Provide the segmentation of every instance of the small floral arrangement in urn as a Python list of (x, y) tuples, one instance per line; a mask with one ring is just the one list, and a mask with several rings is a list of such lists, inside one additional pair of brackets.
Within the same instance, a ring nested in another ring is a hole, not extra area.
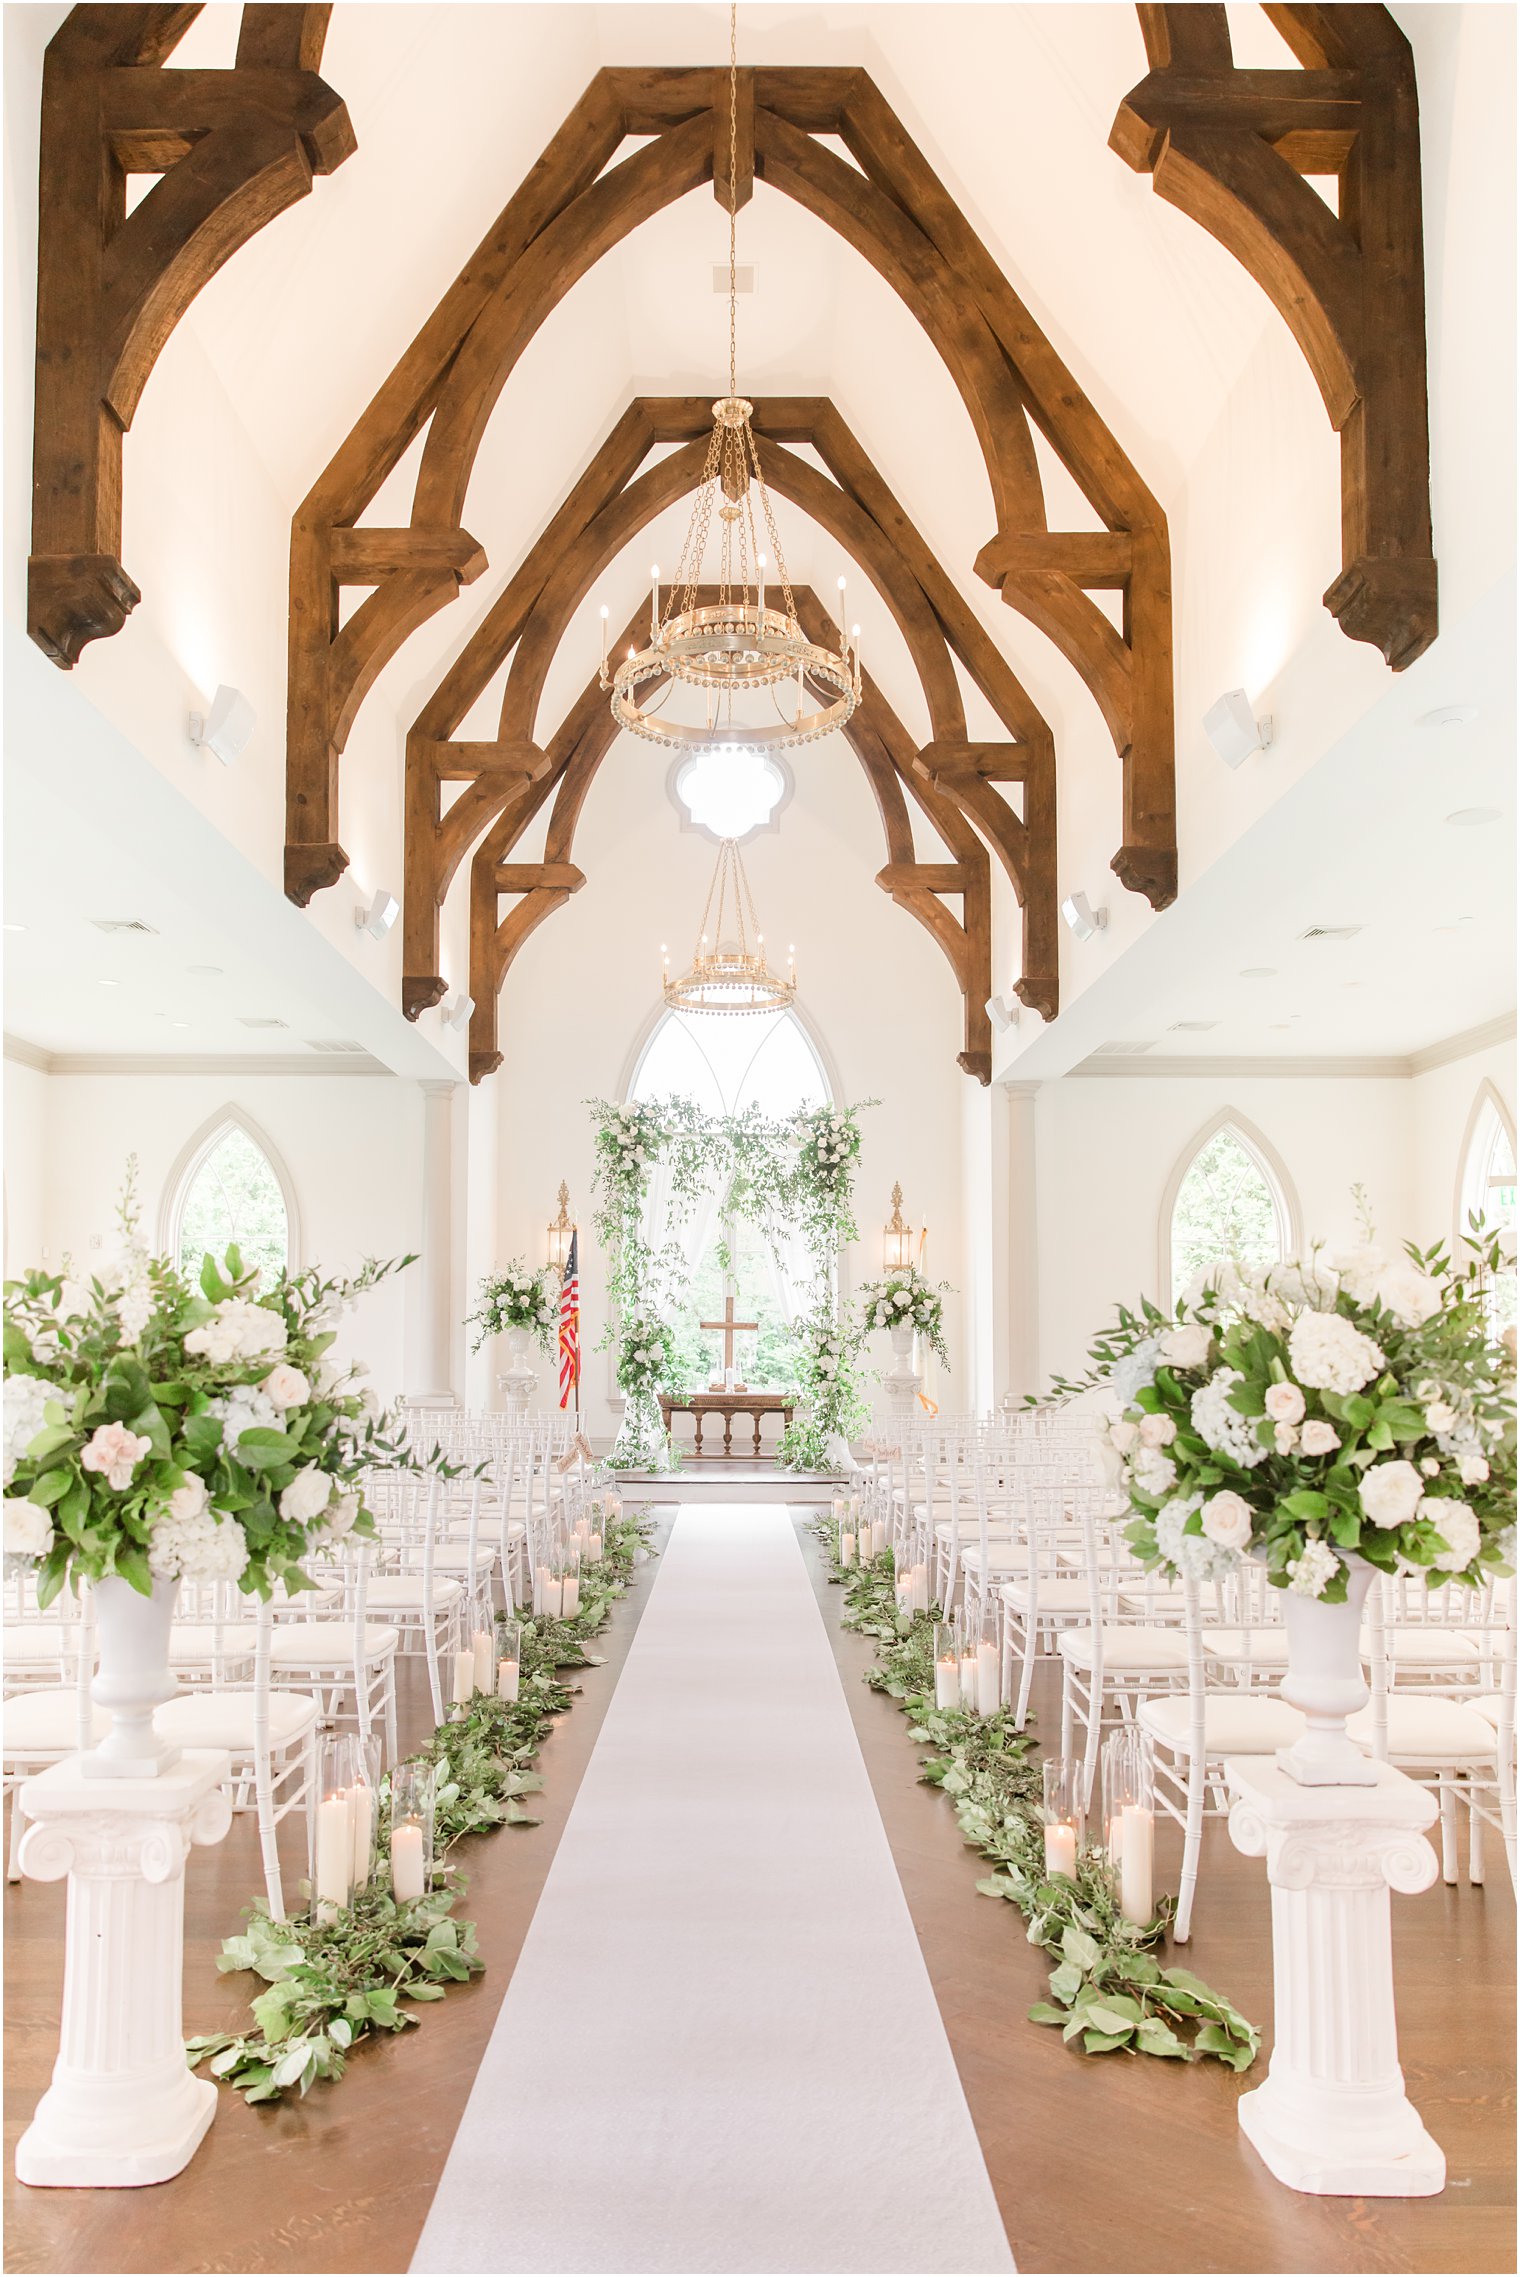
[(558, 1315), (558, 1273), (551, 1266), (532, 1273), (521, 1259), (513, 1259), (502, 1273), (484, 1276), (480, 1284), (480, 1302), (467, 1321), (477, 1332), (471, 1348), (476, 1353), (494, 1336), (511, 1331), (525, 1331), (545, 1350)]
[(931, 1284), (915, 1265), (893, 1270), (879, 1281), (865, 1285), (859, 1292), (864, 1330), (910, 1328), (923, 1338), (943, 1364), (948, 1366), (948, 1355), (943, 1334), (943, 1297), (949, 1290), (949, 1283)]

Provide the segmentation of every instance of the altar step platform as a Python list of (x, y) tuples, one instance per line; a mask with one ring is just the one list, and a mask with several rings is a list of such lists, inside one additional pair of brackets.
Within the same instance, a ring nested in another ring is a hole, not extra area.
[(721, 1457), (706, 1459), (687, 1458), (676, 1471), (663, 1472), (630, 1470), (618, 1472), (618, 1484), (625, 1508), (675, 1504), (762, 1503), (828, 1507), (843, 1481), (837, 1473), (786, 1472), (767, 1460), (754, 1461)]

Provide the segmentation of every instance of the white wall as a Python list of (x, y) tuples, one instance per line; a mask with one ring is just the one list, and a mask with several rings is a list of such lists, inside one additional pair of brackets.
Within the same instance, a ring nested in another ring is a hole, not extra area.
[(1414, 1170), (1414, 1221), (1408, 1231), (1424, 1246), (1438, 1240), (1450, 1243), (1463, 1228), (1459, 1216), (1459, 1191), (1474, 1114), (1484, 1085), (1489, 1084), (1507, 1109), (1512, 1134), (1515, 1126), (1516, 1100), (1515, 1049), (1513, 1043), (1496, 1046), (1418, 1075), (1410, 1084)]
[[(391, 1256), (418, 1249), (421, 1223), (421, 1098), (416, 1086), (386, 1077), (243, 1075), (46, 1074), (6, 1061), (7, 1273), (70, 1256), (80, 1272), (116, 1253), (116, 1207), (129, 1155), (136, 1153), (144, 1233), (156, 1247), (166, 1189), (180, 1150), (209, 1120), (230, 1105), (240, 1108), (276, 1148), (294, 1188), (300, 1220), (300, 1264), (316, 1263), (329, 1275), (353, 1271), (367, 1255)], [(363, 1300), (339, 1331), (339, 1350), (369, 1363), (378, 1394), (385, 1400), (411, 1387), (406, 1368), (421, 1275), (415, 1266)]]

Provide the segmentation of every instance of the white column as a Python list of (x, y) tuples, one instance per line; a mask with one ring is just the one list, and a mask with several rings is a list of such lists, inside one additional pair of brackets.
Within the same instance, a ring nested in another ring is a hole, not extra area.
[(1302, 1786), (1267, 1758), (1228, 1759), (1231, 1840), (1246, 1856), (1264, 1856), (1272, 1890), (1275, 2039), (1267, 2079), (1238, 2103), (1240, 2126), (1271, 2172), (1286, 2185), (1313, 2195), (1425, 2196), (1444, 2188), (1446, 2162), (1407, 2097), (1398, 2059), (1390, 1932), (1390, 1890), (1414, 1895), (1434, 1882), (1439, 1864), (1424, 1831), (1437, 1815), (1432, 1794), (1386, 1763), (1378, 1763), (1375, 1786)]
[(887, 1395), (889, 1410), (900, 1431), (914, 1416), (919, 1380), (914, 1364), (915, 1333), (909, 1325), (900, 1325), (889, 1330), (892, 1352), (891, 1367), (883, 1379), (883, 1387)]
[(453, 1333), (457, 1311), (453, 1286), (453, 1105), (456, 1083), (428, 1080), (420, 1084), (424, 1106), (422, 1165), (421, 1312), (416, 1388), (408, 1395), (413, 1403), (433, 1407), (456, 1404), (452, 1370)]
[(1043, 1388), (1040, 1366), (1036, 1101), (1039, 1084), (1011, 1082), (1003, 1086), (1007, 1099), (1006, 1172), (1007, 1212), (1006, 1350), (1007, 1364), (1006, 1389), (1014, 1405)]
[(228, 1831), (232, 1810), (222, 1787), (230, 1759), (220, 1750), (186, 1750), (174, 1768), (158, 1777), (107, 1782), (83, 1776), (77, 1757), (24, 1782), (18, 1800), (29, 1825), (19, 1853), (22, 1873), (39, 1881), (69, 1877), (60, 2047), (51, 2082), (16, 2150), (18, 2180), (36, 2186), (114, 2188), (158, 2184), (183, 2170), (212, 2122), (218, 2091), (211, 2082), (193, 2077), (185, 2061), (181, 1993), (185, 1859), (192, 1844), (217, 1843)]

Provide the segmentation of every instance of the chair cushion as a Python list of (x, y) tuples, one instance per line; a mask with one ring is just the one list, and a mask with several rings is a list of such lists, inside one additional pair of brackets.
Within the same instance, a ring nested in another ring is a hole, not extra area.
[[(1205, 1702), (1205, 1752), (1208, 1757), (1269, 1754), (1296, 1741), (1306, 1726), (1301, 1713), (1273, 1695), (1209, 1693)], [(1190, 1754), (1191, 1701), (1186, 1694), (1173, 1694), (1140, 1702), (1136, 1720), (1155, 1740), (1177, 1753)]]
[[(79, 1745), (80, 1705), (76, 1690), (59, 1688), (16, 1694), (3, 1702), (3, 1749), (5, 1756), (35, 1757), (49, 1754), (68, 1755)], [(108, 1712), (92, 1705), (89, 1713), (92, 1740), (96, 1745), (105, 1738), (112, 1722)]]
[[(224, 1749), (245, 1756), (253, 1747), (255, 1694), (251, 1691), (206, 1691), (185, 1693), (158, 1708), (155, 1719), (157, 1730), (183, 1745)], [(272, 1690), (268, 1698), (270, 1743), (275, 1748), (290, 1746), (316, 1727), (320, 1704), (308, 1694)]]
[[(1475, 1707), (1418, 1691), (1390, 1694), (1387, 1701), (1388, 1756), (1391, 1761), (1449, 1765), (1473, 1761), (1492, 1762), (1496, 1753), (1496, 1728)], [(1348, 1718), (1347, 1730), (1359, 1744), (1371, 1751), (1375, 1740), (1375, 1713), (1371, 1703)]]
[[(1187, 1645), (1184, 1633), (1178, 1629), (1105, 1624), (1101, 1632), (1105, 1667), (1110, 1670), (1169, 1669), (1186, 1667)], [(1094, 1632), (1090, 1626), (1063, 1630), (1056, 1642), (1062, 1658), (1086, 1670), (1093, 1665)]]
[[(1387, 1658), (1406, 1668), (1435, 1668), (1469, 1666), (1481, 1658), (1478, 1646), (1468, 1637), (1458, 1632), (1434, 1625), (1414, 1624), (1387, 1627), (1384, 1633), (1384, 1648)], [(1371, 1659), (1373, 1640), (1370, 1626), (1365, 1624), (1360, 1635), (1363, 1660)]]
[[(1092, 1591), (1086, 1579), (1064, 1579), (1040, 1575), (1037, 1589), (1037, 1613), (1080, 1611), (1089, 1609), (1092, 1601)], [(999, 1593), (1004, 1603), (1018, 1611), (1027, 1610), (1032, 1592), (1028, 1581), (1014, 1581), (1003, 1585)], [(974, 1561), (969, 1552), (964, 1562), (969, 1566)], [(994, 1558), (994, 1570), (998, 1561)]]
[(64, 1654), (72, 1649), (70, 1641), (78, 1636), (77, 1627), (54, 1623), (24, 1621), (6, 1624), (3, 1634), (4, 1661), (7, 1667), (30, 1668), (51, 1664), (56, 1668)]
[[(367, 1584), (366, 1597), (369, 1609), (383, 1611), (420, 1611), (425, 1607), (424, 1578), (421, 1574), (371, 1576)], [(435, 1610), (447, 1610), (457, 1603), (463, 1592), (460, 1581), (435, 1575), (432, 1584), (432, 1605)]]
[(254, 1622), (226, 1621), (219, 1626), (209, 1623), (174, 1623), (170, 1633), (169, 1662), (171, 1667), (211, 1667), (219, 1648), (224, 1663), (252, 1663), (255, 1651), (255, 1626)]
[[(444, 1544), (436, 1546), (434, 1557), (435, 1571), (457, 1574), (470, 1570), (470, 1554), (467, 1544)], [(477, 1545), (474, 1562), (474, 1571), (478, 1574), (489, 1572), (496, 1561), (497, 1551), (494, 1545)]]
[(1289, 1663), (1286, 1631), (1279, 1626), (1268, 1624), (1250, 1630), (1206, 1627), (1201, 1631), (1205, 1656), (1232, 1662), (1248, 1661), (1257, 1667), (1267, 1669), (1285, 1669)]
[[(1505, 1713), (1506, 1704), (1501, 1694), (1494, 1693), (1475, 1699), (1471, 1703), (1474, 1710), (1497, 1729)], [(1515, 1719), (1515, 1702), (1507, 1703), (1511, 1722)]]
[[(274, 1629), (271, 1640), (271, 1667), (352, 1667), (354, 1648), (354, 1628), (350, 1620), (283, 1623)], [(365, 1623), (362, 1650), (367, 1661), (379, 1660), (397, 1651), (400, 1633), (392, 1626)]]

